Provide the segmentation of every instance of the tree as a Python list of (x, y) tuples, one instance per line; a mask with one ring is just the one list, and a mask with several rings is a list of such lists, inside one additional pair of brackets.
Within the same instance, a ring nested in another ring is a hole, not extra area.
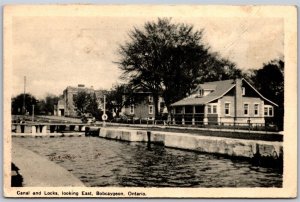
[(123, 107), (132, 104), (136, 104), (142, 102), (145, 98), (145, 96), (140, 96), (139, 92), (143, 90), (137, 89), (132, 86), (128, 84), (116, 84), (107, 94), (106, 105), (107, 109), (112, 112), (112, 111), (116, 113), (116, 117), (119, 117), (119, 115)]
[(46, 104), (45, 100), (41, 99), (43, 100), (39, 100), (39, 101), (35, 107), (35, 114), (43, 114), (43, 115), (47, 114), (46, 109)]
[(252, 70), (250, 75), (249, 78), (251, 83), (267, 98), (278, 104), (278, 108), (275, 108), (275, 115), (274, 120), (281, 130), (283, 127), (284, 104), (284, 61), (280, 59), (276, 59), (264, 64), (262, 68), (257, 70)]
[[(25, 93), (27, 94), (21, 94), (17, 95), (17, 96), (12, 98), (12, 114), (17, 115), (21, 115), (27, 113), (32, 114), (33, 105), (35, 105), (35, 113), (38, 114), (39, 114), (39, 109), (37, 106), (38, 101), (33, 95), (29, 94)], [(24, 95), (25, 95), (25, 112), (23, 109)]]
[(122, 109), (126, 104), (128, 99), (125, 96), (126, 92), (128, 92), (128, 85), (124, 84), (117, 84), (108, 92), (106, 102), (107, 100), (106, 106), (109, 111), (113, 111), (116, 113), (116, 117), (119, 117), (119, 115)]
[[(129, 33), (130, 41), (119, 47), (120, 60), (117, 63), (123, 72), (122, 78), (127, 79), (132, 86), (139, 86), (151, 92), (153, 96), (155, 110), (155, 114), (158, 115), (158, 99), (161, 94), (164, 100), (169, 112), (171, 104), (183, 98), (194, 88), (196, 83), (202, 82), (211, 79), (220, 79), (224, 77), (219, 75), (230, 75), (233, 70), (236, 70), (235, 65), (227, 60), (221, 59), (217, 55), (209, 52), (209, 47), (203, 41), (203, 30), (199, 31), (194, 31), (193, 26), (180, 23), (176, 24), (172, 23), (170, 19), (158, 19), (158, 23), (152, 22), (146, 22), (142, 30), (135, 28)], [(227, 73), (225, 67), (231, 72)]]
[(96, 119), (100, 119), (100, 109), (99, 111), (98, 106), (97, 99), (95, 93), (91, 94), (84, 91), (80, 91), (76, 94), (78, 95), (73, 96), (73, 101), (74, 105), (76, 108), (78, 115), (82, 116), (83, 115), (87, 113), (89, 113), (93, 115)]
[(57, 104), (59, 99), (58, 96), (52, 95), (50, 95), (50, 94), (46, 96), (45, 101), (45, 111), (48, 115), (49, 113), (53, 114), (54, 110), (54, 105), (56, 105)]
[(219, 54), (215, 52), (216, 53), (211, 53), (208, 57), (206, 63), (206, 68), (200, 68), (199, 70), (198, 77), (196, 80), (196, 84), (205, 82), (209, 82), (214, 81), (231, 79), (240, 78), (242, 77), (242, 71), (236, 67), (236, 64), (227, 59), (222, 58)]
[(100, 118), (103, 113), (103, 112), (100, 111), (99, 106), (97, 100), (96, 94), (94, 92), (93, 94), (89, 94), (90, 96), (89, 95), (90, 99), (89, 97), (89, 103), (87, 107), (87, 113), (91, 113), (93, 117), (94, 117), (98, 120), (100, 120)]

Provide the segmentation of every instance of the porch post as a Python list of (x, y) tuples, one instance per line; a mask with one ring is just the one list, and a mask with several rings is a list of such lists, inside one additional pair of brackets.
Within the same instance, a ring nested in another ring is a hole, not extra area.
[(204, 105), (204, 113), (203, 124), (206, 125), (208, 124), (207, 111), (207, 105)]
[(176, 124), (175, 117), (176, 113), (175, 115), (176, 111), (174, 106), (171, 110), (171, 121), (174, 126)]
[(182, 125), (185, 125), (185, 118), (184, 120), (185, 112), (185, 106), (182, 106)]
[(221, 125), (221, 113), (222, 115), (221, 110), (221, 100), (218, 100), (217, 108), (217, 112), (218, 118), (217, 117), (218, 125)]
[(195, 125), (195, 106), (192, 106), (193, 111), (192, 118), (192, 125)]

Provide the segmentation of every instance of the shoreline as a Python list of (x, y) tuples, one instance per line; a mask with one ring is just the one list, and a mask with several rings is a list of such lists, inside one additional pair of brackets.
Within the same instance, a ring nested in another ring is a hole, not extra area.
[(32, 151), (28, 149), (24, 148), (18, 144), (12, 142), (12, 163), (18, 168), (18, 172), (22, 177), (22, 187), (59, 187), (63, 186), (70, 187), (85, 187), (85, 185), (69, 171), (55, 163), (42, 156), (40, 156)]

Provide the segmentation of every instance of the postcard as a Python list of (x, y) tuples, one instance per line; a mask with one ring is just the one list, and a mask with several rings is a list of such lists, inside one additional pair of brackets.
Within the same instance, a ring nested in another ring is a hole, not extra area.
[(4, 9), (4, 81), (4, 126), (3, 137), (4, 159), (4, 197), (31, 198), (274, 198), (295, 198), (297, 194), (297, 11), (295, 6), (271, 6), (171, 5), (6, 5)]

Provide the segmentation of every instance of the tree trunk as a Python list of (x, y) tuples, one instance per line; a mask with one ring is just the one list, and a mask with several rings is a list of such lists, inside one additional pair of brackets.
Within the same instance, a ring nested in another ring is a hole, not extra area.
[(121, 110), (118, 110), (117, 108), (116, 113), (116, 118), (119, 118), (119, 115)]

